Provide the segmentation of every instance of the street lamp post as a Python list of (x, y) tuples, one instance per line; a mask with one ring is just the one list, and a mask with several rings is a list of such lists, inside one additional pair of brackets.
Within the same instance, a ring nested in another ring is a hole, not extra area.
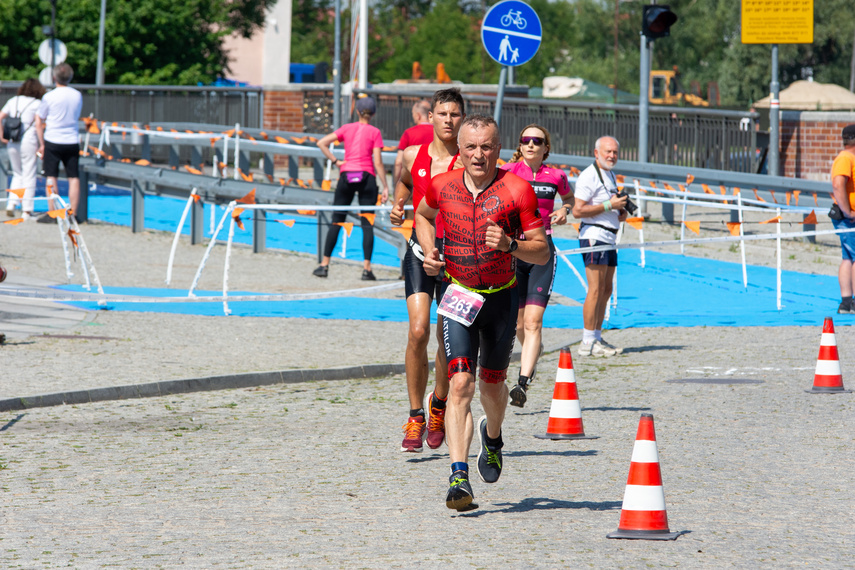
[(96, 81), (96, 85), (104, 85), (104, 55), (105, 33), (106, 0), (101, 0), (100, 17), (97, 60)]

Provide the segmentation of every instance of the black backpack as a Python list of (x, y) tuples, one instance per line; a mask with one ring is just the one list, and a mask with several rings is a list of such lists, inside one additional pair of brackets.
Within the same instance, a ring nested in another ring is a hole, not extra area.
[[(2, 127), (3, 129), (3, 138), (12, 142), (20, 142), (22, 139), (24, 134), (27, 129), (24, 129), (23, 124), (20, 117), (24, 114), (22, 113), (33, 103), (31, 102), (21, 111), (20, 115), (14, 116), (8, 116), (3, 119)], [(16, 114), (17, 110), (18, 101), (16, 98)]]

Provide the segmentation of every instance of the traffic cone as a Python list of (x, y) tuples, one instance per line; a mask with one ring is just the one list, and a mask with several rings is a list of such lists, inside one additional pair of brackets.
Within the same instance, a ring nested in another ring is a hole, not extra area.
[(811, 390), (805, 390), (809, 393), (847, 393), (852, 391), (844, 389), (832, 317), (825, 317), (815, 373), (814, 383)]
[(618, 530), (607, 535), (607, 538), (661, 540), (674, 540), (682, 533), (669, 531), (655, 435), (653, 416), (645, 413), (641, 416), (632, 455), (628, 479), (624, 496)]
[(535, 438), (558, 440), (587, 439), (596, 439), (596, 436), (586, 436), (584, 432), (576, 382), (573, 368), (571, 351), (566, 348), (561, 348), (559, 364), (546, 434), (539, 435), (535, 434)]

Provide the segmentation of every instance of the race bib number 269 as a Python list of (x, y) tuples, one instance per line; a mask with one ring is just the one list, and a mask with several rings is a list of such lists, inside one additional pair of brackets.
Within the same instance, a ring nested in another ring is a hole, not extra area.
[(466, 326), (471, 326), (484, 303), (485, 297), (479, 294), (459, 286), (455, 284), (451, 284), (447, 289), (438, 307), (437, 313), (460, 323)]

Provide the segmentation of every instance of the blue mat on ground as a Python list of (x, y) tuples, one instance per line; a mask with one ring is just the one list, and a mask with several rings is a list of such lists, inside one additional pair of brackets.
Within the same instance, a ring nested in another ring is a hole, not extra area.
[[(790, 271), (782, 272), (782, 310), (776, 308), (776, 271), (772, 268), (748, 266), (748, 288), (743, 287), (741, 264), (697, 258), (647, 250), (645, 268), (640, 267), (640, 251), (626, 250), (620, 253), (617, 284), (618, 306), (611, 309), (608, 328), (679, 326), (761, 326), (816, 325), (836, 310), (838, 286), (836, 276), (813, 275)], [(289, 317), (407, 322), (405, 300), (340, 297), (311, 300), (287, 301), (246, 301), (228, 302), (233, 316)], [(316, 218), (283, 214), (268, 214), (267, 247), (310, 253), (317, 252)], [(90, 218), (130, 226), (130, 196), (103, 186), (90, 193), (89, 214)], [(224, 316), (222, 301), (183, 303), (109, 303), (110, 310), (142, 311), (219, 316)], [(148, 196), (145, 203), (145, 228), (174, 232), (184, 206), (184, 201), (164, 197)], [(544, 327), (581, 329), (582, 309), (578, 306), (551, 305), (544, 315)], [(585, 293), (579, 281), (563, 261), (559, 260), (554, 291), (580, 302), (584, 301)], [(158, 298), (186, 295), (186, 290), (105, 287), (107, 294)], [(375, 243), (374, 262), (383, 265), (399, 267), (396, 249), (378, 239)], [(355, 226), (347, 244), (347, 259), (361, 260), (361, 231)], [(251, 244), (251, 218), (244, 212), (245, 231), (236, 230), (235, 241)], [(556, 247), (561, 250), (578, 247), (577, 240), (555, 239)], [(578, 272), (584, 275), (581, 255), (568, 257)], [(75, 306), (94, 310), (99, 309), (97, 302), (73, 302)], [(210, 205), (205, 205), (205, 235), (209, 237)], [(273, 220), (296, 219), (295, 226), (289, 228)], [(219, 291), (199, 291), (198, 296), (219, 296)], [(63, 286), (64, 291), (84, 291), (81, 286)], [(342, 251), (343, 231), (334, 255)], [(268, 294), (236, 291), (229, 295)], [(840, 316), (838, 325), (847, 325), (848, 317)], [(217, 220), (224, 210), (220, 207), (216, 210)], [(181, 233), (189, 234), (189, 221)]]

